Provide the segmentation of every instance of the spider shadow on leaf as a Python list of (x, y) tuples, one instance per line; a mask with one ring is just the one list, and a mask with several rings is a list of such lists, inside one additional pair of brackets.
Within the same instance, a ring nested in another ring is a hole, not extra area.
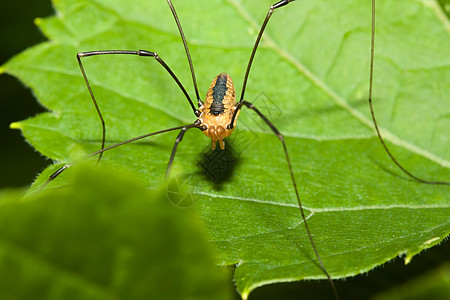
[(198, 169), (197, 174), (201, 174), (207, 181), (211, 182), (216, 190), (222, 190), (225, 183), (229, 182), (237, 166), (242, 162), (239, 154), (233, 145), (233, 140), (228, 140), (224, 150), (217, 147), (214, 151), (210, 145), (198, 154)]

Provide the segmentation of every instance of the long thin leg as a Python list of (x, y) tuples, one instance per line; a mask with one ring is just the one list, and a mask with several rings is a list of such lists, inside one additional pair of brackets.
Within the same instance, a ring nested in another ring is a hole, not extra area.
[(254, 45), (252, 51), (247, 67), (246, 72), (244, 77), (243, 86), (241, 92), (240, 100), (237, 105), (237, 109), (235, 111), (233, 115), (230, 123), (227, 129), (232, 129), (237, 113), (242, 105), (242, 102), (244, 98), (245, 92), (250, 71), (253, 61), (261, 39), (265, 29), (275, 9), (282, 7), (296, 0), (283, 0), (276, 3), (270, 7), (268, 12), (263, 22)]
[(375, 36), (375, 0), (372, 0), (372, 20), (371, 43), (370, 71), (369, 88), (369, 105), (374, 127), (377, 133), (379, 139), (382, 145), (389, 156), (394, 163), (407, 175), (413, 179), (422, 183), (429, 184), (450, 185), (450, 182), (440, 181), (425, 180), (421, 178), (414, 175), (402, 166), (396, 159), (390, 151), (387, 146), (380, 132), (376, 119), (372, 102), (373, 75), (374, 65), (374, 58)]
[(174, 144), (170, 158), (168, 164), (165, 175), (166, 179), (168, 178), (171, 170), (174, 159), (176, 152), (177, 148), (179, 144), (182, 140), (186, 131), (192, 128), (198, 126), (195, 124), (191, 124), (193, 125), (189, 125), (182, 128), (177, 137)]
[(282, 0), (271, 6), (260, 29), (251, 54), (244, 78), (243, 85), (241, 92), (241, 95), (240, 100), (241, 102), (244, 98), (247, 82), (252, 64), (258, 47), (264, 31), (269, 20), (275, 9), (282, 7), (294, 1), (295, 0)]
[[(152, 52), (144, 50), (133, 51), (123, 50), (101, 50), (99, 51), (93, 51), (83, 52), (77, 53), (77, 58), (80, 69), (87, 87), (96, 110), (101, 122), (102, 126), (102, 144), (101, 149), (104, 149), (106, 136), (106, 128), (104, 120), (97, 101), (96, 100), (93, 92), (82, 63), (81, 58), (90, 56), (105, 55), (111, 55), (122, 54), (135, 55), (147, 57), (152, 57), (158, 61), (167, 71), (170, 74), (182, 91), (187, 99), (193, 110), (195, 115), (198, 116), (199, 112), (195, 107), (191, 99), (183, 86), (177, 77), (170, 68), (156, 52)], [(100, 161), (103, 154), (103, 152), (101, 152), (97, 160)]]
[[(92, 153), (86, 156), (84, 159), (92, 157), (96, 155), (99, 155), (107, 151), (132, 142), (143, 139), (147, 137), (164, 133), (172, 131), (181, 129), (185, 131), (188, 129), (199, 126), (196, 124), (189, 124), (191, 125), (180, 126), (162, 130), (150, 133), (126, 140), (102, 149)], [(52, 181), (56, 178), (65, 170), (72, 166), (75, 163), (71, 163), (65, 165), (50, 175), (46, 182), (39, 188), (39, 192)]]
[(291, 178), (294, 188), (300, 211), (301, 216), (305, 226), (311, 244), (319, 263), (319, 265), (322, 270), (327, 277), (332, 287), (336, 299), (339, 299), (339, 297), (333, 281), (325, 268), (313, 239), (305, 216), (302, 204), (300, 198), (290, 159), (285, 142), (284, 137), (272, 123), (251, 103), (247, 101), (243, 100), (243, 105), (256, 112), (259, 116), (271, 129), (281, 142), (283, 146), (283, 148), (290, 173)]
[(172, 0), (167, 0), (169, 6), (171, 10), (173, 16), (175, 20), (182, 40), (184, 46), (188, 61), (190, 69), (194, 87), (199, 107), (203, 106), (203, 102), (200, 98), (197, 85), (196, 78), (192, 61), (191, 57), (187, 43), (182, 27), (174, 7), (171, 1)]

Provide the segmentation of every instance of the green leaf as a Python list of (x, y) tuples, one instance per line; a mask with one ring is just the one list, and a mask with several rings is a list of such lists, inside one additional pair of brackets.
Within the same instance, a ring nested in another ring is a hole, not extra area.
[(181, 210), (169, 204), (165, 193), (148, 191), (144, 186), (131, 182), (128, 175), (111, 175), (111, 169), (92, 168), (80, 168), (72, 185), (58, 190), (46, 191), (36, 196), (21, 199), (8, 193), (1, 198), (0, 213), (0, 298), (5, 299), (211, 299), (230, 299), (231, 295), (225, 272), (216, 267), (201, 225), (193, 210)]
[[(411, 180), (390, 161), (374, 133), (367, 104), (370, 39), (370, 1), (315, 1), (295, 1), (274, 12), (255, 59), (245, 97), (260, 108), (284, 135), (313, 237), (326, 268), (333, 277), (340, 278), (363, 273), (399, 255), (406, 255), (406, 263), (417, 253), (442, 241), (450, 232), (450, 190), (448, 186), (424, 185)], [(323, 278), (302, 223), (281, 145), (276, 137), (253, 112), (244, 109), (240, 114), (236, 132), (227, 142), (226, 151), (210, 152), (210, 142), (197, 130), (188, 131), (178, 149), (174, 167), (180, 184), (190, 192), (209, 231), (210, 238), (218, 253), (217, 262), (222, 265), (237, 264), (235, 279), (238, 290), (245, 299), (254, 288), (268, 283)], [(26, 50), (3, 66), (6, 72), (14, 74), (33, 89), (39, 100), (50, 112), (15, 124), (38, 151), (59, 162), (66, 163), (100, 149), (101, 126), (76, 63), (75, 52), (94, 50), (120, 49), (157, 51), (194, 96), (188, 65), (174, 20), (165, 1), (60, 0), (55, 3), (57, 16), (38, 21), (39, 26), (51, 41)], [(403, 1), (378, 2), (374, 94), (375, 111), (384, 136), (393, 153), (406, 168), (420, 177), (448, 181), (450, 177), (450, 69), (448, 19), (434, 1)], [(146, 133), (193, 122), (195, 117), (179, 89), (164, 69), (154, 59), (128, 56), (99, 56), (84, 59), (85, 68), (106, 121), (108, 145)], [(234, 80), (239, 95), (246, 66), (257, 32), (272, 1), (174, 1), (190, 47), (200, 92), (204, 95), (212, 79), (221, 72), (228, 72)], [(158, 136), (105, 153), (101, 163), (125, 167), (135, 173), (136, 179), (154, 188), (163, 178), (177, 132)], [(61, 164), (47, 168), (36, 181), (33, 189), (41, 185)], [(69, 170), (52, 182), (49, 188), (71, 183)]]

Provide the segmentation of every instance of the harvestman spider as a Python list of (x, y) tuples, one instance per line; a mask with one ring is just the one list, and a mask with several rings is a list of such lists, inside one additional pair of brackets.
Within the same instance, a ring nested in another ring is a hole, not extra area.
[[(247, 82), (252, 63), (264, 31), (269, 20), (275, 10), (284, 6), (296, 0), (282, 0), (271, 6), (261, 26), (251, 53), (245, 74), (241, 94), (237, 103), (233, 82), (227, 73), (220, 73), (212, 82), (204, 102), (200, 99), (192, 61), (182, 27), (171, 0), (167, 0), (178, 28), (187, 56), (198, 104), (197, 109), (184, 87), (170, 68), (157, 53), (144, 50), (133, 51), (125, 50), (106, 50), (82, 52), (77, 54), (78, 63), (83, 77), (102, 125), (102, 142), (101, 149), (87, 156), (88, 157), (99, 155), (97, 161), (101, 160), (103, 152), (151, 136), (176, 130), (180, 130), (173, 147), (166, 171), (166, 177), (169, 175), (174, 159), (177, 148), (187, 130), (194, 128), (198, 128), (208, 137), (212, 139), (212, 149), (214, 150), (218, 141), (221, 150), (225, 148), (224, 138), (229, 137), (234, 131), (241, 108), (245, 106), (255, 112), (266, 124), (281, 141), (298, 203), (301, 216), (320, 267), (330, 283), (336, 298), (339, 299), (334, 283), (323, 264), (310, 232), (304, 213), (286, 145), (283, 136), (273, 124), (251, 103), (244, 99)], [(170, 128), (142, 135), (113, 145), (105, 148), (106, 129), (104, 120), (84, 69), (81, 59), (85, 57), (112, 54), (127, 54), (153, 58), (163, 66), (177, 84), (187, 99), (197, 119), (192, 124)], [(373, 123), (379, 139), (385, 150), (393, 162), (407, 175), (413, 179), (422, 183), (450, 185), (450, 182), (434, 181), (425, 180), (412, 174), (398, 162), (388, 148), (382, 137), (376, 120), (372, 102), (372, 91), (374, 56), (375, 30), (375, 0), (372, 0), (372, 22), (369, 95), (369, 105)], [(44, 187), (72, 165), (68, 163), (52, 174), (40, 189)]]
[[(333, 282), (322, 262), (309, 229), (300, 199), (289, 156), (283, 136), (273, 124), (251, 103), (243, 99), (252, 63), (265, 28), (274, 11), (295, 0), (282, 0), (271, 6), (262, 24), (253, 47), (244, 78), (243, 85), (239, 101), (237, 102), (233, 83), (230, 76), (225, 73), (219, 74), (212, 82), (207, 94), (205, 101), (200, 100), (193, 64), (182, 27), (171, 0), (167, 0), (178, 28), (185, 50), (189, 64), (197, 100), (198, 108), (194, 106), (193, 102), (182, 84), (170, 68), (157, 53), (144, 50), (133, 51), (125, 50), (106, 50), (81, 52), (76, 55), (80, 69), (94, 105), (102, 125), (102, 144), (100, 150), (88, 155), (88, 158), (97, 155), (100, 162), (103, 152), (150, 136), (177, 130), (180, 130), (173, 147), (166, 171), (166, 178), (169, 175), (178, 145), (182, 140), (186, 131), (192, 128), (198, 128), (208, 137), (212, 139), (212, 149), (214, 150), (218, 141), (221, 150), (225, 148), (224, 138), (229, 137), (234, 131), (241, 108), (245, 106), (253, 111), (267, 124), (282, 143), (288, 167), (303, 221), (310, 241), (320, 266), (331, 285), (336, 299), (339, 298)], [(103, 117), (85, 72), (81, 59), (88, 56), (105, 55), (113, 54), (125, 54), (152, 57), (165, 68), (172, 77), (184, 94), (197, 118), (193, 124), (166, 129), (142, 135), (105, 148), (106, 127)], [(53, 173), (40, 189), (42, 189), (73, 164), (67, 164)]]

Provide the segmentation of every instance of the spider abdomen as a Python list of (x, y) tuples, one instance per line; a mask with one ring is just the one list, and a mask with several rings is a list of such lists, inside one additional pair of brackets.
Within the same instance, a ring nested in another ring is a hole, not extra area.
[(235, 94), (234, 85), (230, 76), (225, 73), (221, 73), (213, 80), (211, 85), (208, 91), (205, 101), (206, 110), (211, 114), (217, 116), (234, 107), (236, 102), (235, 98)]

